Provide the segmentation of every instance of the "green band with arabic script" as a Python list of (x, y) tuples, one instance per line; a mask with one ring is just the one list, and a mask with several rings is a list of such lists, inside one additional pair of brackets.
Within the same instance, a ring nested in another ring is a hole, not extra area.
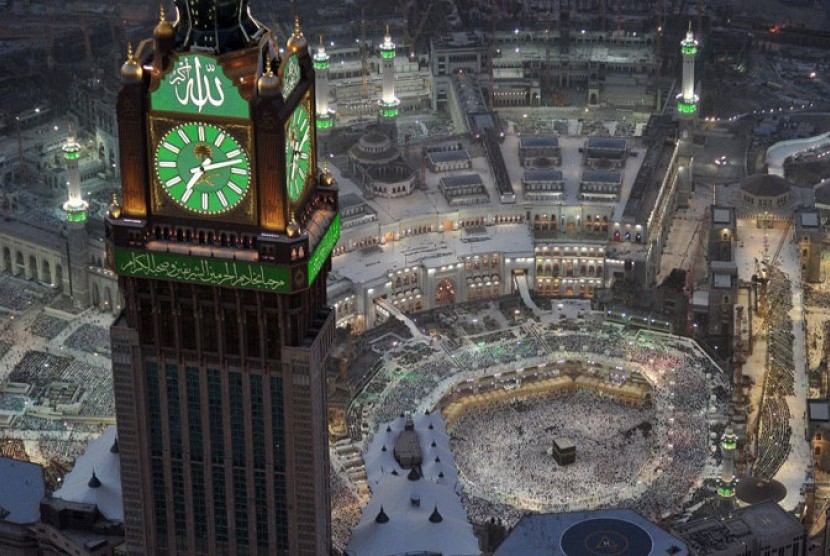
[(157, 90), (151, 94), (151, 108), (155, 110), (177, 112), (200, 115), (242, 118), (250, 118), (249, 103), (243, 98), (231, 79), (227, 77), (217, 59), (203, 54), (182, 54), (174, 62), (171, 71), (164, 75)]
[(267, 264), (198, 257), (168, 253), (144, 252), (121, 249), (115, 249), (115, 272), (120, 275), (157, 279), (164, 279), (232, 288), (254, 289), (282, 293), (287, 293), (291, 291), (290, 273), (288, 268)]
[(313, 283), (326, 260), (339, 240), (341, 229), (341, 218), (338, 212), (335, 216), (323, 238), (319, 243), (313, 253), (308, 263), (307, 276), (308, 274), (309, 286)]

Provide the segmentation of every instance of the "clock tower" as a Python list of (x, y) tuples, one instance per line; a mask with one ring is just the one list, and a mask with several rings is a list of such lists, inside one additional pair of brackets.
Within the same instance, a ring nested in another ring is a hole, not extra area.
[(326, 279), (340, 231), (337, 188), (330, 174), (317, 171), (315, 77), (312, 57), (298, 21), (288, 42), (282, 45), (251, 14), (246, 0), (176, 0), (174, 22), (163, 13), (152, 37), (130, 50), (121, 71), (123, 83), (117, 102), (123, 191), (120, 202), (114, 202), (106, 221), (108, 263), (118, 275), (126, 306), (112, 328), (112, 351), (127, 543), (130, 554), (327, 554), (330, 542), (325, 364), (334, 333), (334, 315), (326, 301)]

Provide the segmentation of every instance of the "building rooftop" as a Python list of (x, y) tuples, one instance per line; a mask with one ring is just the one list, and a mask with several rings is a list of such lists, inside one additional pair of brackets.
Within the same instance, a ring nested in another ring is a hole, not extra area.
[(690, 553), (682, 540), (664, 531), (635, 512), (627, 509), (585, 511), (555, 514), (530, 514), (523, 517), (496, 551), (494, 556), (536, 556), (542, 554), (553, 554), (565, 556), (582, 556), (590, 554), (610, 554), (630, 556), (662, 556), (667, 555), (684, 556)]
[(582, 174), (582, 182), (594, 182), (618, 184), (622, 182), (622, 175), (618, 172), (595, 170), (584, 170)]
[(0, 520), (18, 524), (30, 524), (39, 521), (40, 517), (39, 505), (45, 494), (45, 485), (42, 465), (0, 456)]
[(472, 174), (464, 174), (442, 177), (440, 180), (446, 187), (457, 187), (479, 185), (483, 186), (483, 182), (480, 175), (470, 173)]
[(116, 426), (108, 426), (104, 433), (96, 439), (89, 442), (85, 452), (75, 461), (75, 466), (64, 479), (61, 488), (54, 492), (53, 497), (73, 502), (95, 504), (102, 515), (111, 520), (124, 521), (120, 473), (120, 460), (116, 442)]
[(812, 209), (805, 210), (799, 210), (797, 213), (797, 217), (796, 224), (799, 229), (816, 229), (820, 228), (820, 214), (818, 210)]
[(791, 514), (782, 509), (775, 501), (768, 500), (757, 504), (734, 510), (729, 518), (711, 517), (693, 521), (677, 526), (675, 532), (681, 535), (695, 553), (705, 554), (716, 553), (723, 554), (744, 553), (754, 545), (764, 546), (766, 539), (771, 539), (789, 537), (792, 541), (804, 536), (804, 530), (798, 520)]
[(563, 176), (562, 171), (558, 170), (544, 169), (531, 169), (525, 171), (523, 175), (525, 181), (529, 182), (534, 181), (563, 181)]
[(830, 422), (830, 400), (826, 399), (809, 399), (807, 405), (807, 409), (809, 421), (814, 422)]
[(712, 220), (713, 224), (735, 224), (732, 217), (734, 213), (734, 209), (727, 208), (721, 207), (714, 207), (712, 211)]
[(559, 141), (557, 137), (551, 136), (522, 136), (519, 140), (520, 148), (556, 147), (559, 147)]
[(628, 146), (627, 140), (622, 138), (604, 137), (589, 137), (586, 144), (586, 148), (591, 149), (614, 150), (625, 150)]
[(427, 153), (427, 156), (432, 163), (439, 163), (459, 161), (469, 160), (470, 156), (466, 150), (453, 150), (449, 151), (436, 151)]
[(380, 425), (364, 456), (367, 481), (372, 492), (372, 499), (364, 509), (360, 523), (353, 530), (346, 554), (357, 556), (414, 553), (432, 553), (452, 555), (479, 555), (481, 551), (457, 492), (457, 473), (443, 419), (439, 412), (417, 416), (413, 420), (413, 428), (422, 452), (420, 468), (405, 469), (394, 457), (392, 447), (407, 426), (405, 417)]

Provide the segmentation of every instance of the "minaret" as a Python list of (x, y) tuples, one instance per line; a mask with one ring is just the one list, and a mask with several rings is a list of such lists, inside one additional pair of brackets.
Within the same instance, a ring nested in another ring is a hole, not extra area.
[(321, 35), (320, 40), (320, 44), (313, 58), (313, 64), (315, 71), (315, 75), (316, 85), (315, 89), (316, 107), (316, 126), (318, 130), (328, 129), (332, 127), (334, 122), (334, 112), (330, 109), (329, 102), (329, 73), (330, 59), (327, 53)]
[(682, 91), (677, 97), (677, 108), (682, 117), (692, 119), (696, 118), (697, 114), (699, 99), (695, 92), (694, 68), (695, 60), (698, 49), (698, 44), (692, 31), (690, 21), (688, 30), (685, 38), (681, 43), (681, 49), (683, 61), (682, 82)]
[(731, 426), (727, 426), (725, 431), (721, 438), (722, 469), (720, 479), (718, 483), (717, 491), (720, 496), (727, 498), (734, 496), (736, 483), (735, 470), (735, 451), (737, 447), (737, 436), (735, 435)]
[(76, 141), (71, 130), (62, 148), (66, 162), (68, 174), (67, 188), (68, 192), (68, 200), (63, 204), (63, 208), (66, 212), (68, 232), (68, 250), (70, 273), (69, 293), (76, 307), (85, 309), (89, 304), (89, 295), (86, 270), (88, 257), (86, 227), (88, 203), (83, 200), (80, 184), (79, 159), (81, 147)]
[(389, 32), (389, 27), (387, 26), (386, 34), (380, 49), (382, 80), (382, 95), (379, 112), (380, 118), (382, 124), (389, 124), (394, 127), (395, 119), (398, 114), (400, 101), (395, 97), (395, 82), (394, 65), (396, 53), (395, 49), (396, 45), (392, 42)]

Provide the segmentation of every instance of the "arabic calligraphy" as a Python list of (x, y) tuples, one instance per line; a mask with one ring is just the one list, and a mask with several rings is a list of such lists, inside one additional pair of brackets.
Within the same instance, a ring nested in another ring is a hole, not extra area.
[[(203, 70), (201, 58), (193, 57), (193, 63), (191, 67), (190, 58), (186, 57), (178, 62), (169, 79), (169, 83), (175, 87), (176, 98), (180, 104), (184, 106), (191, 104), (197, 107), (197, 111), (201, 113), (204, 107), (209, 103), (215, 107), (223, 106), (225, 99), (225, 94), (223, 90), (223, 85), (219, 77), (215, 75), (216, 67), (213, 63), (206, 63)], [(184, 85), (184, 93), (181, 92), (180, 85)], [(213, 77), (212, 84), (210, 77)]]
[(300, 80), (300, 67), (295, 55), (288, 60), (283, 81), (283, 86), (282, 95), (286, 100)]
[(323, 264), (329, 254), (333, 249), (340, 237), (340, 215), (338, 214), (333, 221), (325, 235), (318, 245), (308, 263), (308, 270), (309, 284), (313, 283)]
[(171, 70), (161, 81), (158, 89), (152, 93), (151, 100), (153, 109), (207, 115), (225, 116), (245, 118), (249, 117), (249, 106), (233, 82), (224, 72), (222, 67), (215, 58), (205, 54), (192, 53), (180, 55), (176, 60)]
[(219, 286), (278, 291), (286, 291), (290, 289), (287, 281), (281, 274), (287, 275), (287, 269), (273, 267), (257, 264), (238, 261), (225, 261), (167, 254), (168, 253), (149, 253), (121, 250), (116, 250), (116, 272), (123, 275), (154, 278), (164, 278)]

